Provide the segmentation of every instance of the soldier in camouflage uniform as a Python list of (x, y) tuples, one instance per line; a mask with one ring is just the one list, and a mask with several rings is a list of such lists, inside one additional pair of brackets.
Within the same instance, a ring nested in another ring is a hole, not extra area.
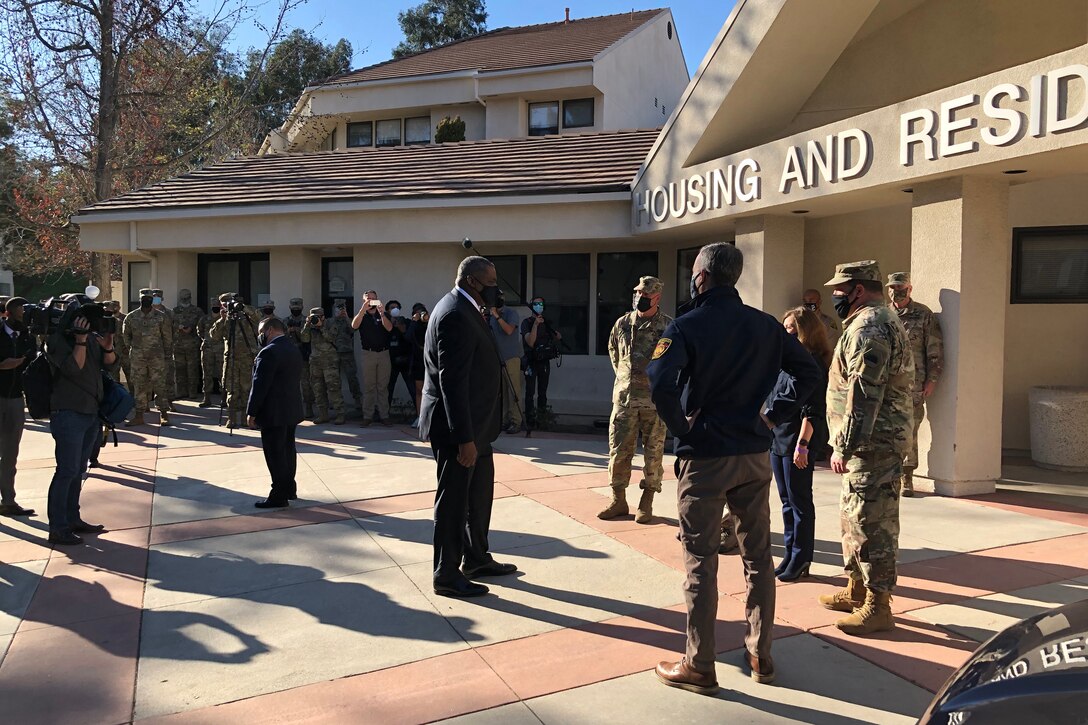
[(917, 434), (925, 412), (925, 402), (934, 392), (942, 371), (944, 359), (942, 333), (937, 318), (931, 309), (911, 298), (912, 287), (908, 272), (899, 272), (888, 275), (887, 288), (892, 309), (896, 311), (909, 337), (915, 368), (915, 377), (912, 389), (912, 399), (914, 407), (913, 426), (913, 446), (905, 458), (901, 489), (902, 496), (913, 497), (913, 486), (912, 475), (918, 464)]
[(310, 344), (302, 342), (301, 333), (307, 319), (303, 315), (303, 298), (291, 298), (289, 302), (290, 316), (284, 319), (287, 330), (287, 337), (299, 349), (303, 359), (303, 366), (301, 378), (301, 385), (304, 404), (304, 417), (308, 419), (314, 417), (313, 404), (313, 390), (310, 378)]
[(611, 503), (597, 515), (601, 519), (610, 519), (629, 514), (626, 492), (631, 476), (631, 465), (640, 432), (642, 436), (645, 463), (640, 487), (643, 491), (636, 514), (636, 523), (647, 524), (652, 521), (652, 504), (655, 493), (660, 492), (664, 473), (662, 461), (667, 428), (658, 415), (652, 399), (646, 368), (665, 329), (672, 319), (659, 309), (662, 287), (661, 280), (645, 275), (634, 289), (633, 310), (619, 318), (614, 325), (609, 340), (609, 355), (616, 377), (609, 431), (610, 458), (609, 465), (612, 493)]
[(210, 299), (209, 314), (202, 316), (197, 325), (197, 334), (201, 341), (200, 347), (203, 384), (203, 397), (199, 407), (206, 408), (212, 405), (211, 396), (217, 388), (222, 392), (222, 383), (225, 348), (223, 341), (211, 339), (210, 331), (212, 326), (217, 320), (226, 315), (218, 298), (214, 297)]
[(165, 314), (154, 308), (152, 303), (153, 295), (150, 289), (145, 288), (140, 290), (141, 307), (126, 316), (122, 328), (124, 343), (129, 349), (129, 359), (135, 402), (135, 417), (125, 425), (139, 426), (144, 424), (144, 413), (149, 411), (153, 395), (161, 416), (161, 425), (169, 425), (169, 395), (163, 362), (172, 343), (170, 324)]
[(115, 318), (118, 332), (114, 337), (115, 347), (119, 363), (119, 372), (113, 375), (120, 382), (119, 373), (123, 372), (126, 385), (130, 393), (134, 392), (133, 388), (129, 358), (129, 349), (124, 340), (123, 327), (125, 316), (121, 311), (121, 303), (115, 299), (105, 303), (111, 316)]
[(334, 317), (331, 323), (335, 336), (335, 344), (339, 359), (339, 366), (341, 378), (346, 377), (350, 392), (358, 409), (362, 410), (362, 397), (355, 355), (354, 335), (355, 331), (347, 314), (346, 301), (342, 299), (335, 299), (334, 304)]
[[(230, 331), (230, 315), (224, 315), (211, 326), (210, 333), (211, 340), (224, 343), (223, 382), (229, 414), (228, 428), (242, 427), (246, 426), (245, 413), (250, 391), (254, 360), (259, 349), (256, 332), (259, 321), (259, 313), (247, 304), (241, 317), (235, 321), (232, 341)], [(241, 301), (241, 297), (235, 293), (225, 293), (219, 296), (224, 309), (231, 300)]]
[(178, 394), (192, 399), (199, 395), (201, 366), (200, 351), (200, 339), (198, 335), (198, 326), (204, 315), (203, 310), (192, 303), (191, 290), (183, 289), (179, 293), (179, 305), (173, 309), (174, 325), (174, 365)]
[[(314, 422), (319, 424), (328, 422), (329, 408), (336, 415), (335, 424), (340, 425), (345, 423), (339, 362), (339, 356), (336, 349), (334, 326), (327, 324), (323, 308), (315, 307), (310, 310), (311, 318), (307, 320), (301, 332), (301, 341), (310, 345), (311, 354), (309, 364), (315, 411), (317, 417)], [(320, 318), (316, 325), (311, 323), (313, 317)]]
[(853, 613), (835, 624), (844, 633), (860, 636), (895, 628), (889, 602), (895, 583), (899, 529), (899, 485), (904, 455), (911, 449), (913, 408), (910, 395), (915, 373), (908, 335), (897, 315), (884, 304), (879, 267), (874, 260), (837, 265), (835, 276), (826, 284), (833, 288), (835, 308), (844, 319), (844, 332), (836, 346), (829, 375), (827, 406), (833, 472), (843, 474), (840, 514), (844, 560), (850, 583), (840, 592), (819, 597), (822, 605), (829, 609)]
[(165, 373), (164, 374), (168, 391), (167, 398), (167, 411), (172, 412), (176, 411), (171, 402), (179, 397), (176, 381), (173, 350), (174, 339), (177, 335), (173, 311), (164, 304), (165, 297), (162, 289), (156, 288), (151, 290), (153, 298), (153, 307), (164, 314), (168, 318), (170, 334), (170, 343), (166, 350), (164, 358)]

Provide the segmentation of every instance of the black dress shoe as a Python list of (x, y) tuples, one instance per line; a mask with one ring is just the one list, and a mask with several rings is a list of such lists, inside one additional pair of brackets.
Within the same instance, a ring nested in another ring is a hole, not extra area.
[(32, 516), (36, 513), (34, 509), (25, 508), (17, 504), (0, 505), (0, 515), (9, 517), (26, 516)]
[(288, 500), (291, 501), (298, 500), (298, 498), (297, 494), (293, 494), (288, 496)]
[(462, 598), (475, 597), (486, 595), (490, 591), (486, 586), (466, 580), (461, 580), (456, 582), (448, 584), (440, 584), (436, 582), (434, 585), (434, 593), (441, 596)]
[(47, 540), (51, 543), (59, 545), (78, 545), (83, 543), (83, 539), (79, 536), (69, 531), (70, 532), (56, 533), (50, 533)]
[(78, 521), (71, 527), (73, 532), (78, 533), (100, 533), (106, 531), (106, 526), (99, 524), (91, 524), (82, 521)]
[(288, 501), (276, 501), (269, 499), (255, 502), (254, 506), (261, 509), (284, 508), (290, 507)]
[(462, 569), (463, 574), (469, 579), (488, 577), (505, 576), (518, 572), (516, 565), (509, 563), (492, 562), (481, 566), (472, 568), (466, 567)]

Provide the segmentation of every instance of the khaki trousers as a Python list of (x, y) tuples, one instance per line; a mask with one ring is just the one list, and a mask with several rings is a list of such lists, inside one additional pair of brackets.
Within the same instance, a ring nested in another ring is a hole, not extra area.
[(771, 552), (769, 495), (771, 476), (768, 452), (707, 459), (677, 460), (679, 521), (687, 577), (684, 586), (688, 614), (686, 658), (690, 665), (700, 672), (714, 672), (716, 656), (715, 625), (719, 595), (717, 581), (721, 524), (726, 503), (735, 519), (747, 588), (745, 611), (748, 625), (745, 643), (749, 652), (764, 659), (770, 655), (775, 605), (775, 583)]
[(378, 352), (363, 349), (362, 354), (363, 369), (361, 373), (363, 385), (362, 408), (362, 417), (366, 420), (372, 420), (376, 406), (379, 417), (384, 421), (388, 421), (389, 415), (388, 382), (391, 376), (391, 361), (389, 351), (385, 350)]
[(520, 428), (522, 421), (522, 415), (519, 409), (524, 403), (524, 397), (522, 391), (521, 361), (518, 357), (507, 359), (504, 363), (509, 381), (504, 380), (501, 386), (503, 394), (503, 420), (504, 424), (508, 423)]

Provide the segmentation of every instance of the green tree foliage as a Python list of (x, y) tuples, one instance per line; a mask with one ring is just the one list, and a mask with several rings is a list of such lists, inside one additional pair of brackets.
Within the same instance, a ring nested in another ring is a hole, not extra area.
[(466, 123), (458, 116), (451, 119), (448, 115), (439, 122), (436, 129), (435, 140), (436, 143), (443, 143), (460, 142), (465, 140)]
[(427, 0), (418, 5), (398, 14), (398, 21), (406, 39), (393, 50), (393, 58), (399, 58), (451, 42), (475, 36), (486, 31), (487, 13), (484, 0)]
[(353, 52), (350, 42), (342, 38), (333, 45), (324, 44), (312, 35), (301, 29), (294, 29), (275, 46), (262, 67), (261, 52), (254, 50), (248, 53), (246, 79), (254, 82), (253, 103), (257, 133), (262, 139), (269, 130), (280, 127), (287, 118), (306, 87), (335, 75), (348, 72), (351, 68)]

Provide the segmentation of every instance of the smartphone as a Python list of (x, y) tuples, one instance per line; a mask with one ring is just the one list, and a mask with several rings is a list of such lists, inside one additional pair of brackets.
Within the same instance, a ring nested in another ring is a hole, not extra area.
[(372, 300), (368, 303), (370, 307), (377, 307), (381, 305), (381, 301), (377, 300)]

